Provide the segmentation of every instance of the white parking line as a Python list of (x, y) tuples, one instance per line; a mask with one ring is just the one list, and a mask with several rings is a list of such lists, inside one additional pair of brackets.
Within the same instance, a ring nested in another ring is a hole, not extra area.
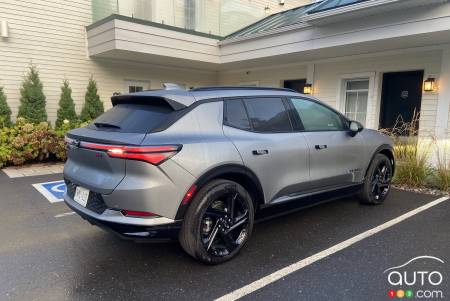
[(58, 218), (68, 216), (73, 215), (76, 213), (72, 211), (70, 212), (68, 212), (56, 215), (53, 217)]
[(279, 270), (232, 292), (217, 299), (218, 301), (233, 300), (243, 297), (272, 283), (297, 271), (309, 265), (346, 248), (362, 240), (393, 226), (409, 218), (449, 199), (448, 197), (442, 197), (406, 213), (385, 223), (373, 228), (322, 251), (299, 261)]

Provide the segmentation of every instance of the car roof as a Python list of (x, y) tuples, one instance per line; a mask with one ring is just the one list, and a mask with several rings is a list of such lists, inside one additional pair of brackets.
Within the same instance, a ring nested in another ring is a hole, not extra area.
[(164, 99), (176, 110), (189, 106), (198, 101), (209, 99), (232, 97), (259, 96), (300, 96), (314, 99), (290, 89), (265, 87), (204, 87), (189, 90), (179, 89), (170, 89), (150, 90), (141, 92), (117, 95), (116, 95), (111, 98), (113, 105), (118, 103), (132, 99), (135, 101), (144, 101), (156, 98)]

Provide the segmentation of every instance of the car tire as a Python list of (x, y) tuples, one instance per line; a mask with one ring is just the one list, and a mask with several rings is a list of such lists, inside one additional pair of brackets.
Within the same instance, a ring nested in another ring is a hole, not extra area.
[(199, 190), (193, 198), (184, 218), (180, 232), (179, 237), (180, 244), (187, 253), (196, 259), (207, 264), (218, 264), (229, 260), (236, 256), (248, 240), (252, 232), (254, 220), (254, 208), (252, 198), (245, 188), (235, 182), (223, 179), (217, 179), (208, 183)]
[(392, 174), (393, 169), (391, 160), (387, 156), (383, 154), (376, 154), (371, 163), (368, 169), (366, 179), (362, 188), (359, 194), (359, 196), (361, 203), (371, 205), (377, 205), (382, 204), (388, 195), (390, 191), (391, 186)]

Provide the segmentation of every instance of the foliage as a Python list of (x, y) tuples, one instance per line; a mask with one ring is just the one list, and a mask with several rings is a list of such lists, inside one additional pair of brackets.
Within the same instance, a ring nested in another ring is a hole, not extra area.
[(80, 115), (80, 119), (83, 121), (93, 120), (102, 114), (104, 110), (103, 104), (98, 94), (96, 81), (91, 77), (88, 84), (87, 89), (85, 96), (85, 102)]
[(22, 84), (21, 92), (21, 96), (20, 100), (21, 104), (19, 108), (18, 117), (21, 117), (35, 124), (39, 124), (39, 123), (47, 120), (46, 105), (46, 98), (43, 92), (43, 86), (40, 80), (38, 70), (33, 66), (31, 66), (29, 72), (25, 78)]
[(18, 118), (16, 124), (8, 128), (4, 127), (0, 132), (0, 168), (7, 165), (21, 165), (28, 162), (46, 161), (53, 160), (60, 160), (64, 161), (66, 158), (66, 153), (64, 137), (67, 132), (75, 127), (84, 126), (87, 124), (76, 122), (72, 124), (67, 121), (63, 122), (62, 126), (56, 129), (52, 129), (47, 122), (42, 122), (36, 125), (22, 118)]
[(75, 110), (75, 106), (74, 101), (72, 97), (72, 91), (67, 80), (64, 80), (61, 89), (61, 94), (59, 102), (59, 107), (57, 113), (56, 127), (61, 127), (63, 124), (63, 120), (67, 120), (71, 123), (75, 123), (77, 120), (77, 116)]
[(419, 139), (417, 135), (418, 133), (419, 114), (414, 114), (411, 122), (404, 122), (399, 119), (392, 129), (384, 130), (384, 132), (390, 135), (395, 140), (394, 153), (397, 163), (395, 176), (394, 177), (394, 183), (414, 187), (422, 187), (426, 185), (427, 178), (430, 176), (432, 170), (429, 161), (430, 150), (432, 146), (432, 143), (426, 139)]
[[(7, 103), (7, 99), (2, 87), (0, 87), (0, 128), (10, 126), (11, 124), (11, 110)], [(0, 152), (0, 157), (1, 155), (1, 150)]]
[(442, 141), (441, 143), (437, 142), (436, 152), (437, 162), (435, 171), (434, 175), (437, 188), (441, 190), (450, 192), (450, 141)]

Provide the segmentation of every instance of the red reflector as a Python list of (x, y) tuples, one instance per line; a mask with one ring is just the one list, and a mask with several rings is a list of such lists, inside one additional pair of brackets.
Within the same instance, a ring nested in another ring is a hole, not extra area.
[(136, 211), (128, 210), (121, 210), (121, 213), (125, 216), (131, 216), (144, 217), (157, 216), (156, 214), (149, 212)]
[(182, 201), (183, 206), (184, 205), (188, 204), (188, 203), (193, 196), (197, 188), (196, 184), (192, 185), (185, 195)]
[(106, 151), (110, 157), (143, 161), (156, 165), (160, 164), (174, 155), (181, 149), (181, 145), (173, 145), (151, 146), (133, 146), (111, 145), (93, 143), (85, 142), (81, 142), (80, 147), (89, 149), (102, 151)]

